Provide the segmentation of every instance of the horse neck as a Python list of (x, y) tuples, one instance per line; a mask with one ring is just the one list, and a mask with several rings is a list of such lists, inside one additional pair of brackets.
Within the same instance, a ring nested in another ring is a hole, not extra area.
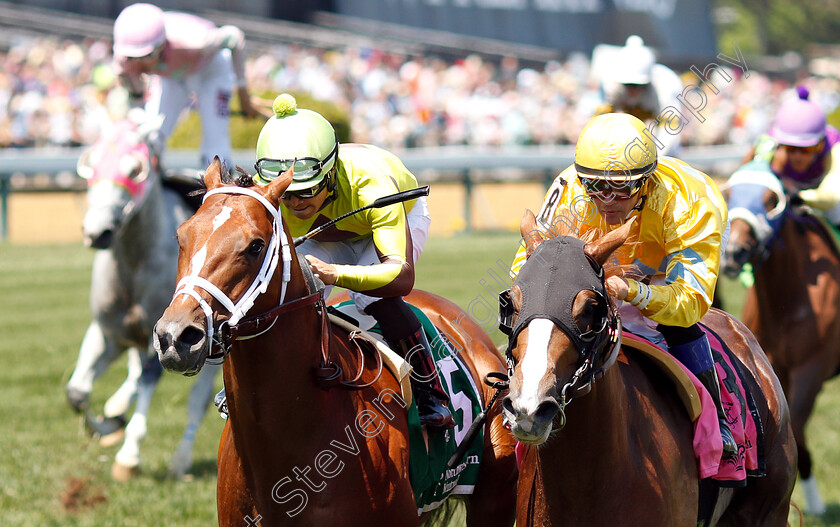
[[(546, 449), (551, 451), (554, 456), (562, 456), (565, 464), (579, 466), (582, 470), (596, 463), (609, 466), (616, 460), (621, 460), (627, 455), (628, 443), (625, 439), (629, 428), (628, 413), (622, 410), (627, 407), (627, 388), (623, 382), (619, 366), (615, 364), (597, 382), (593, 383), (591, 391), (587, 394), (572, 400), (566, 409), (567, 424), (565, 428), (558, 432)], [(581, 456), (582, 452), (597, 452), (597, 456)]]
[(776, 313), (774, 306), (786, 305), (785, 312), (796, 303), (807, 300), (807, 295), (803, 295), (803, 289), (799, 284), (805, 284), (809, 277), (806, 276), (807, 268), (813, 258), (813, 254), (817, 249), (812, 241), (819, 236), (806, 226), (804, 233), (800, 231), (794, 219), (786, 218), (780, 230), (778, 239), (771, 248), (769, 257), (756, 267), (754, 289), (760, 313), (771, 319), (783, 313)]

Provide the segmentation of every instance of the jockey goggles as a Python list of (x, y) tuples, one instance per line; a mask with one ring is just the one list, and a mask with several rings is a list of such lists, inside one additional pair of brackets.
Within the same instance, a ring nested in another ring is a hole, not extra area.
[[(262, 179), (266, 181), (270, 181), (293, 167), (294, 169), (294, 182), (306, 181), (318, 177), (321, 173), (324, 166), (328, 165), (333, 158), (337, 155), (338, 149), (338, 141), (329, 155), (323, 160), (312, 157), (307, 157), (291, 159), (282, 159), (260, 158), (255, 164), (255, 169)], [(301, 194), (296, 191), (295, 194)]]
[(282, 195), (281, 199), (286, 200), (290, 199), (293, 196), (299, 199), (310, 199), (314, 197), (330, 184), (330, 179), (329, 174), (319, 182), (319, 183), (312, 187), (295, 191), (287, 191)]
[(640, 191), (649, 177), (649, 174), (634, 180), (619, 178), (611, 179), (589, 178), (578, 175), (580, 181), (588, 195), (598, 197), (609, 197), (613, 199), (627, 199), (632, 197)]

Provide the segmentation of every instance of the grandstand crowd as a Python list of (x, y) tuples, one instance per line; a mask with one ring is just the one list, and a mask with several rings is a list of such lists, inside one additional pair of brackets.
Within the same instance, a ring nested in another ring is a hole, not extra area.
[[(370, 143), (393, 149), (421, 146), (458, 145), (532, 145), (572, 144), (603, 98), (597, 81), (591, 77), (589, 58), (574, 54), (564, 62), (549, 62), (540, 70), (522, 66), (510, 56), (497, 63), (472, 55), (452, 62), (435, 57), (410, 57), (376, 49), (322, 49), (284, 44), (250, 56), (247, 67), (248, 83), (253, 93), (307, 92), (316, 98), (335, 103), (351, 117), (352, 141)], [(111, 69), (111, 42), (107, 40), (61, 40), (56, 37), (12, 37), (8, 48), (0, 51), (0, 148), (85, 145), (94, 141), (108, 122), (121, 116), (127, 109), (127, 98)], [(681, 134), (684, 145), (747, 144), (766, 131), (780, 101), (792, 87), (790, 82), (775, 80), (752, 69), (747, 77), (736, 67), (727, 71), (735, 78), (717, 94), (707, 92), (708, 104), (704, 111), (705, 123), (692, 118)], [(810, 88), (813, 98), (830, 114), (838, 104), (839, 83), (836, 79), (808, 77), (799, 81)], [(685, 84), (697, 84), (697, 78), (690, 72), (681, 75)]]

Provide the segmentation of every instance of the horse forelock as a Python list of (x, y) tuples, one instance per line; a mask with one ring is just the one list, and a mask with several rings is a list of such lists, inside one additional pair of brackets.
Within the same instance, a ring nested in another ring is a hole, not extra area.
[(245, 188), (251, 187), (255, 185), (252, 175), (247, 172), (243, 167), (236, 166), (236, 176), (230, 174), (226, 171), (223, 172), (223, 182), (225, 181), (230, 184), (234, 184), (237, 186)]
[[(544, 229), (543, 235), (548, 239), (566, 236), (571, 236), (587, 243), (596, 241), (607, 233), (601, 229), (587, 225), (580, 214), (566, 208), (557, 211), (550, 225), (542, 223)], [(615, 276), (641, 276), (642, 274), (638, 266), (631, 263), (622, 263), (617, 255), (613, 254), (603, 266), (606, 277)], [(627, 240), (615, 253), (630, 252), (638, 242)]]

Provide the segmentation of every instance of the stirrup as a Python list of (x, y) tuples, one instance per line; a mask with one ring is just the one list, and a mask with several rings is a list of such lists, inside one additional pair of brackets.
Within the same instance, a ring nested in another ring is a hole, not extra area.
[[(425, 389), (427, 387), (421, 387), (415, 390), (415, 397), (420, 421), (421, 425), (441, 430), (452, 428), (456, 426), (454, 419), (448, 407), (435, 396)], [(425, 408), (426, 413), (422, 412)]]
[(723, 447), (722, 454), (722, 459), (730, 459), (736, 457), (738, 453), (738, 446), (728, 425), (723, 418), (719, 418), (720, 429)]
[(214, 403), (222, 419), (227, 420), (229, 416), (228, 408), (226, 401), (226, 393), (224, 388), (214, 396)]

